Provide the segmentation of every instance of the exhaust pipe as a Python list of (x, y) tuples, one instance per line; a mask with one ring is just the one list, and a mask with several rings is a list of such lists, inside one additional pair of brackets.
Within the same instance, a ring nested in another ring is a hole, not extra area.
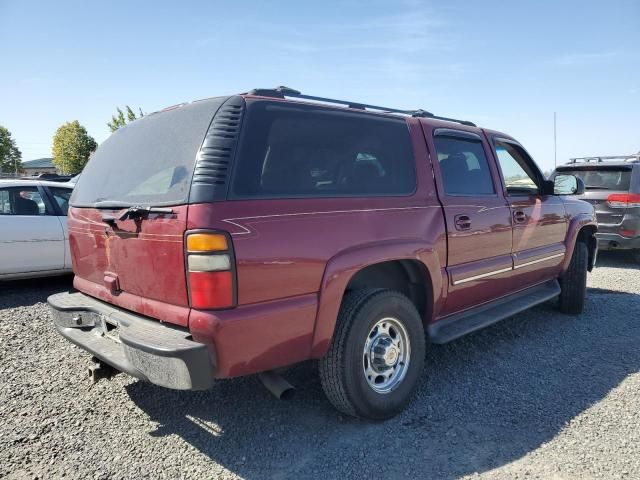
[(94, 358), (93, 361), (95, 363), (88, 368), (88, 372), (89, 376), (94, 384), (103, 378), (109, 379), (118, 373), (118, 371), (109, 365), (102, 362)]
[(280, 375), (273, 371), (268, 371), (257, 374), (263, 384), (273, 395), (282, 400), (288, 400), (293, 396), (295, 389), (291, 384)]

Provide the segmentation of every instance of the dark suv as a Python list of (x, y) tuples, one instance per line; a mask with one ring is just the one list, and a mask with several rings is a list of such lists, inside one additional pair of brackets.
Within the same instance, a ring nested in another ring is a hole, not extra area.
[(596, 212), (598, 224), (598, 231), (597, 235), (599, 247), (604, 250), (626, 250), (631, 252), (636, 261), (640, 262), (640, 153), (633, 155), (574, 158), (568, 163), (557, 168), (556, 172), (563, 174), (572, 174), (582, 179), (585, 184), (585, 192), (580, 198), (594, 205)]
[(555, 297), (562, 312), (577, 314), (583, 310), (587, 274), (596, 258), (596, 221), (593, 206), (569, 196), (584, 187), (577, 177), (559, 175), (555, 183), (547, 180), (522, 146), (513, 137), (459, 120), (438, 117), (422, 110), (407, 111), (304, 95), (283, 87), (186, 103), (144, 117), (118, 130), (100, 146), (83, 172), (74, 191), (69, 212), (69, 236), (77, 291), (49, 297), (55, 326), (62, 335), (109, 366), (155, 384), (176, 389), (212, 388), (215, 379), (259, 373), (270, 390), (280, 392), (287, 385), (278, 374), (282, 368), (310, 359), (318, 360), (321, 385), (332, 404), (344, 413), (367, 418), (387, 418), (405, 407), (422, 373), (427, 342), (445, 343)]

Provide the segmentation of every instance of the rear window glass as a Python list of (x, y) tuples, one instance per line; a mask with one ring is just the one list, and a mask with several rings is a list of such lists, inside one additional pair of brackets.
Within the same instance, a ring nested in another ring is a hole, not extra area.
[(70, 203), (74, 206), (93, 206), (99, 202), (119, 202), (130, 205), (172, 205), (186, 203), (197, 153), (214, 114), (225, 99), (215, 98), (196, 102), (165, 111), (148, 115), (118, 130), (99, 146), (84, 169), (75, 188)]
[(563, 169), (558, 171), (558, 173), (574, 175), (582, 179), (587, 189), (600, 190), (611, 190), (628, 191), (630, 187), (631, 174), (631, 170), (627, 169), (612, 169), (596, 169), (588, 170), (584, 169), (568, 170)]
[(249, 106), (237, 159), (231, 193), (232, 198), (264, 198), (393, 195), (408, 195), (414, 191), (416, 182), (413, 155), (408, 128), (405, 120), (355, 113), (334, 111), (311, 106), (282, 105), (269, 102), (255, 102)]

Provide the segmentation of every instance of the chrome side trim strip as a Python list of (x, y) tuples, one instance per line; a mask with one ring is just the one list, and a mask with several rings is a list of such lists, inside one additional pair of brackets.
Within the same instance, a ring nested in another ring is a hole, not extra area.
[(550, 260), (556, 258), (565, 256), (565, 252), (560, 253), (556, 254), (550, 256), (520, 264), (515, 266), (514, 269), (518, 269), (521, 268), (535, 264)]
[(508, 272), (512, 270), (512, 266), (507, 268), (505, 268), (477, 275), (458, 280), (453, 282), (453, 285), (457, 285), (484, 278), (502, 273)]
[(477, 275), (454, 281), (452, 285), (457, 285), (480, 279), (503, 273), (521, 268), (564, 256), (565, 252), (560, 253), (556, 254), (550, 256), (520, 264), (513, 267), (506, 268), (493, 271)]

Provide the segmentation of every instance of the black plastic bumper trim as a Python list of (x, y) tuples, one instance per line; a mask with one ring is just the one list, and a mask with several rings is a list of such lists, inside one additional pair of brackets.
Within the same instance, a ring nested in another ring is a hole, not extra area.
[[(201, 390), (210, 388), (213, 384), (213, 369), (207, 345), (192, 340), (187, 329), (172, 326), (128, 312), (79, 292), (71, 293), (66, 292), (50, 296), (48, 300), (55, 325), (60, 334), (75, 344), (113, 367), (130, 375), (155, 384), (169, 388), (183, 390)], [(81, 317), (83, 313), (90, 319), (85, 326)]]
[[(600, 250), (617, 250), (640, 249), (640, 237), (624, 237), (621, 235), (613, 233), (602, 233), (598, 232), (596, 236)], [(615, 246), (610, 245), (614, 242)]]

